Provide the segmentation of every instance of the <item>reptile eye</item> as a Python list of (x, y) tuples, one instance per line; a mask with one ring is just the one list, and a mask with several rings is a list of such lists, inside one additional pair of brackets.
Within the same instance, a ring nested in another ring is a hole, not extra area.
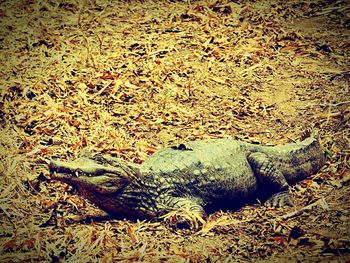
[(107, 182), (103, 184), (103, 186), (108, 187), (113, 187), (114, 185), (114, 184), (110, 182)]

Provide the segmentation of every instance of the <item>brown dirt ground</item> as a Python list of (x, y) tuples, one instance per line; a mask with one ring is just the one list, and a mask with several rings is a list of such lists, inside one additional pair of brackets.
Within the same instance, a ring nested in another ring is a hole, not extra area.
[[(0, 178), (0, 262), (113, 262), (117, 261), (172, 262), (271, 262), (350, 262), (350, 236), (349, 143), (350, 93), (349, 89), (350, 7), (347, 1), (211, 1), (63, 1), (16, 0), (0, 2), (0, 81), (1, 85)], [(266, 144), (277, 144), (296, 140), (310, 127), (318, 127), (328, 160), (320, 173), (291, 187), (296, 204), (294, 208), (271, 209), (260, 205), (245, 206), (237, 211), (220, 211), (210, 216), (207, 223), (190, 229), (173, 229), (162, 222), (133, 222), (104, 217), (104, 213), (80, 197), (68, 186), (50, 180), (45, 160), (52, 158), (72, 159), (82, 151), (102, 151), (135, 162), (140, 163), (159, 148), (187, 141), (221, 137), (228, 137)]]

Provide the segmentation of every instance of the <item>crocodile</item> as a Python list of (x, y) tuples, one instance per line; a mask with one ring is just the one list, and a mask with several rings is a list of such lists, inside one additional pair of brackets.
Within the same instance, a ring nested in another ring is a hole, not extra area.
[(255, 198), (264, 198), (268, 205), (276, 207), (293, 204), (289, 189), (291, 185), (312, 175), (317, 173), (325, 163), (325, 159), (317, 131), (313, 131), (307, 137), (300, 141), (274, 146), (267, 146), (229, 139), (216, 139), (193, 141), (173, 147), (161, 149), (147, 159), (141, 164), (135, 164), (106, 154), (96, 153), (83, 155), (72, 161), (50, 160), (49, 166), (52, 179), (64, 182), (78, 189), (80, 194), (102, 209), (114, 216), (128, 219), (146, 219), (157, 218), (166, 212), (186, 206), (191, 210), (205, 216), (212, 207), (220, 209), (224, 207), (242, 203)]

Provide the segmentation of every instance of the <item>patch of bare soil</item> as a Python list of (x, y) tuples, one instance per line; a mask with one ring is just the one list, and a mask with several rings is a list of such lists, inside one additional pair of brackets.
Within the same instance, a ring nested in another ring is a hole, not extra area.
[[(172, 262), (290, 261), (301, 262), (350, 262), (349, 120), (350, 114), (349, 68), (350, 34), (349, 1), (150, 1), (54, 1), (17, 0), (0, 2), (0, 97), (1, 130), (0, 135), (0, 262), (113, 262), (117, 261)], [(82, 151), (99, 151), (139, 163), (160, 148), (192, 140), (228, 137), (266, 144), (284, 143), (298, 139), (304, 131), (318, 126), (328, 162), (319, 173), (291, 187), (296, 206), (274, 209), (259, 205), (244, 206), (237, 211), (216, 211), (204, 224), (194, 225), (192, 229), (173, 229), (162, 222), (134, 222), (103, 217), (104, 213), (79, 196), (67, 185), (51, 181), (45, 161), (51, 158), (72, 159)]]

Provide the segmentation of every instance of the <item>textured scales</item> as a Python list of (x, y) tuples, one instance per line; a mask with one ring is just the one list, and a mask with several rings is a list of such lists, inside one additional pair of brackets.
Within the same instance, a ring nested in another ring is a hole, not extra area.
[(50, 168), (53, 179), (65, 182), (77, 188), (82, 195), (109, 213), (124, 218), (152, 218), (172, 209), (186, 206), (203, 214), (207, 207), (214, 207), (219, 208), (235, 206), (248, 200), (260, 197), (269, 197), (267, 203), (274, 206), (291, 205), (292, 201), (288, 192), (289, 185), (306, 178), (311, 175), (317, 173), (324, 163), (324, 155), (317, 136), (314, 132), (310, 137), (300, 142), (276, 146), (263, 146), (227, 139), (221, 139), (202, 141), (194, 141), (174, 147), (162, 149), (148, 159), (141, 165), (132, 164), (117, 158), (99, 154), (81, 157), (71, 162), (51, 161)]

